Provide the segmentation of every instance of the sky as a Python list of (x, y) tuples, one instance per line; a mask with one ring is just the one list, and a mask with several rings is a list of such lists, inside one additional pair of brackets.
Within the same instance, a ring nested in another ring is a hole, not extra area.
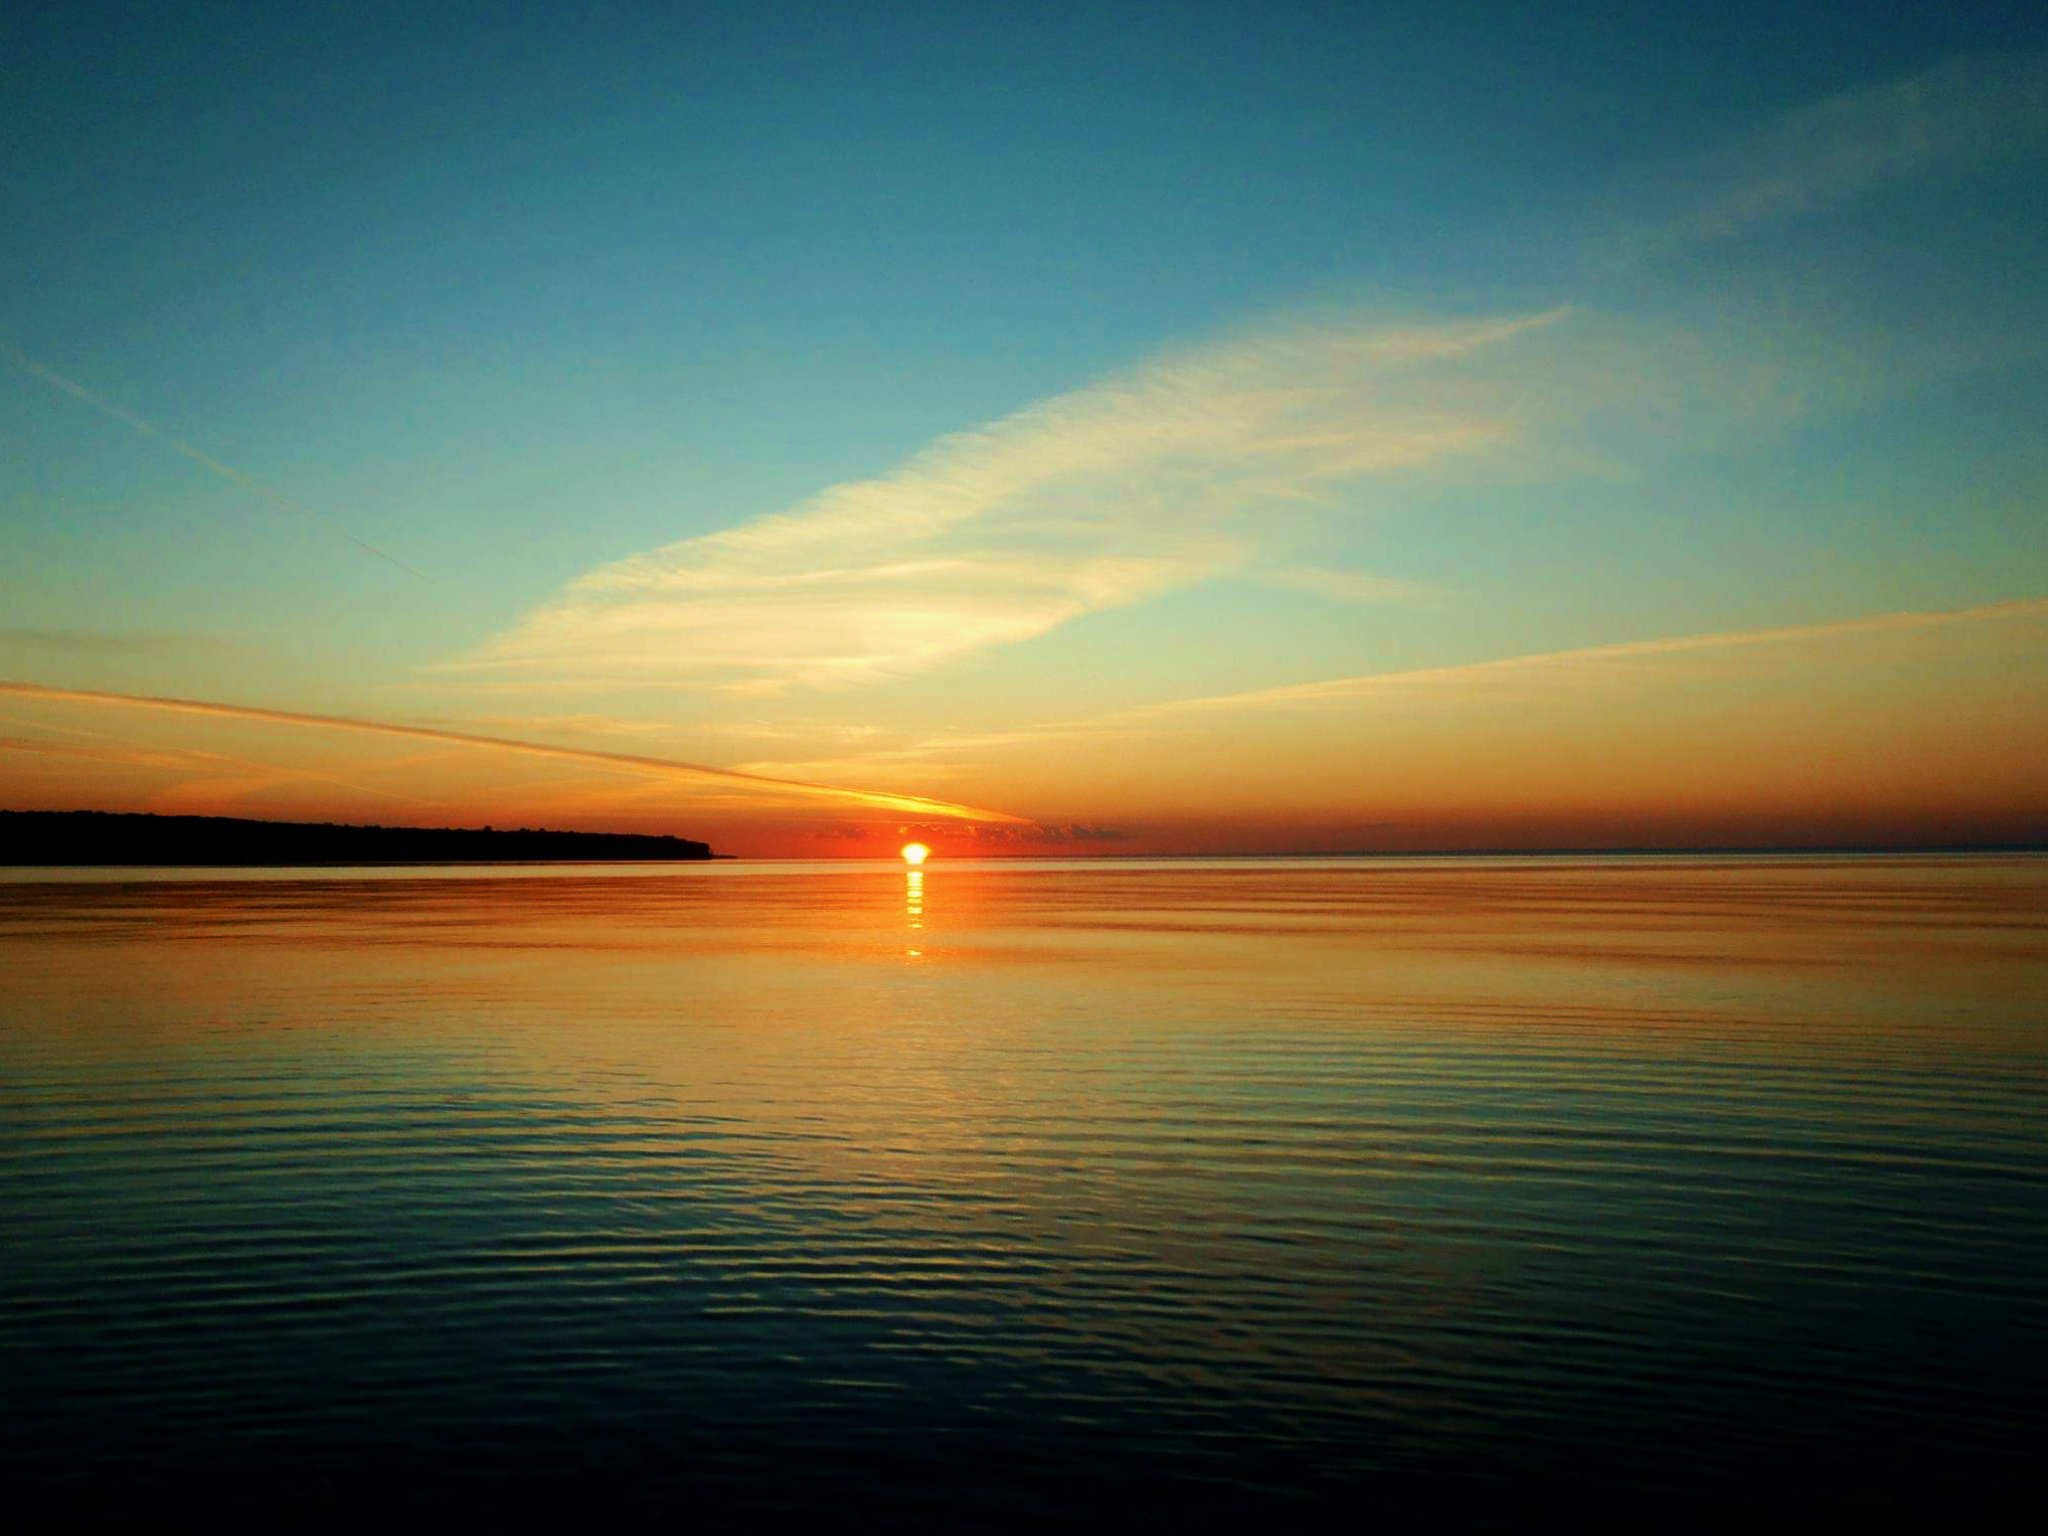
[(943, 855), (2048, 842), (2048, 16), (2026, 4), (1899, 7), (1268, 3), (1252, 5), (15, 6), (0, 22), (0, 806), (676, 832), (746, 856), (867, 856), (917, 836)]

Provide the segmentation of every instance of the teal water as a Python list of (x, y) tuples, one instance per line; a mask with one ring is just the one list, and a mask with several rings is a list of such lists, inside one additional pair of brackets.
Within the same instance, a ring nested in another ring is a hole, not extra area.
[(862, 865), (308, 871), (0, 871), (0, 1470), (16, 1497), (59, 1496), (81, 1514), (550, 1524), (627, 1515), (1024, 1525), (1131, 1507), (1177, 1525), (1392, 1514), (1454, 1523), (1816, 1504), (1893, 1515), (2039, 1491), (2048, 1326), (2048, 858), (1267, 861)]

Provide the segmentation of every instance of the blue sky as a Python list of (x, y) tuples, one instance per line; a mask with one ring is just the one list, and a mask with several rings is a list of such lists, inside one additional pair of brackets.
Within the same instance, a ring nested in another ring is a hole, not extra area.
[[(2032, 6), (1611, 8), (1275, 6), (53, 6), (0, 21), (12, 89), (0, 104), (0, 336), (34, 361), (331, 521), (305, 520), (16, 366), (0, 367), (1, 678), (597, 738), (624, 729), (694, 760), (745, 755), (718, 735), (749, 722), (816, 743), (777, 760), (875, 777), (831, 742), (907, 743), (934, 718), (986, 732), (1187, 698), (1657, 637), (1995, 604), (2048, 594), (2048, 365), (2046, 25)], [(983, 489), (912, 532), (863, 521), (793, 565), (748, 527), (916, 501), (920, 463)], [(1159, 433), (1176, 413), (1241, 411), (1244, 429), (1067, 459), (1090, 432)], [(1430, 337), (1431, 362), (1345, 372), (1392, 334)], [(337, 536), (336, 526), (425, 573), (414, 580)], [(830, 572), (845, 600), (829, 613), (808, 595)]]

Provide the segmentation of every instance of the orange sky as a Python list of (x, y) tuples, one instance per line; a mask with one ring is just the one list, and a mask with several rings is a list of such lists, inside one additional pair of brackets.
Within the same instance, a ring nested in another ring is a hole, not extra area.
[(2048, 601), (1785, 629), (1710, 634), (1184, 700), (996, 731), (934, 730), (904, 745), (711, 768), (561, 730), (542, 741), (489, 740), (409, 722), (368, 722), (18, 688), (0, 696), (0, 735), (12, 808), (88, 808), (433, 825), (527, 825), (684, 833), (745, 856), (888, 854), (915, 835), (945, 855), (1431, 848), (1889, 844), (2048, 841)]

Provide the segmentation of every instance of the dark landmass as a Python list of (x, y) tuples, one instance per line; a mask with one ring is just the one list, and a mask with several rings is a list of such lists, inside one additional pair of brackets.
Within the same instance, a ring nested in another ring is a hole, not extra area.
[(706, 843), (666, 836), (537, 830), (440, 829), (277, 822), (234, 818), (91, 812), (0, 812), (0, 865), (208, 865), (223, 866), (344, 865), (396, 863), (703, 860), (714, 856)]

